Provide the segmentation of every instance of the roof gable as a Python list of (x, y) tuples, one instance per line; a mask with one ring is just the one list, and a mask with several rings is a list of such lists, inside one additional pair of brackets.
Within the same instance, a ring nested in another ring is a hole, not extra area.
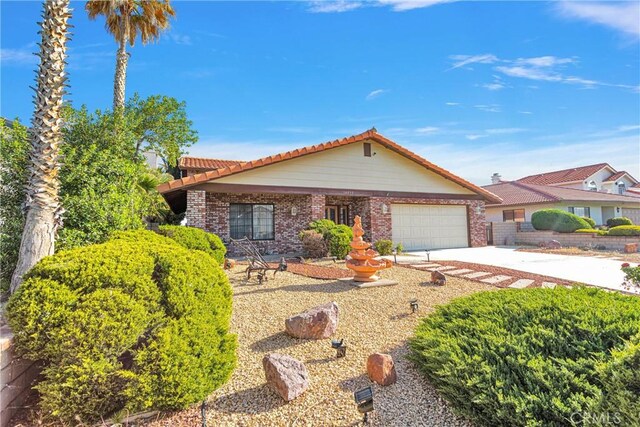
[(487, 191), (471, 183), (432, 163), (381, 135), (374, 129), (356, 135), (325, 143), (302, 148), (248, 162), (231, 165), (224, 168), (209, 171), (168, 182), (158, 186), (158, 192), (166, 193), (187, 188), (208, 182), (220, 181), (222, 178), (234, 175), (246, 174), (250, 171), (254, 171), (269, 166), (333, 149), (367, 141), (375, 142), (388, 149), (426, 169), (436, 175), (472, 193), (479, 194), (489, 201), (498, 202), (499, 198)]
[(518, 179), (517, 181), (522, 183), (538, 185), (550, 185), (573, 182), (579, 181), (583, 181), (602, 169), (607, 167), (614, 173), (616, 172), (611, 166), (606, 163), (597, 164), (549, 172), (533, 175)]
[(614, 182), (619, 179), (625, 176), (629, 178), (634, 184), (637, 184), (638, 182), (635, 178), (625, 171), (620, 171), (618, 172), (613, 174), (602, 182)]

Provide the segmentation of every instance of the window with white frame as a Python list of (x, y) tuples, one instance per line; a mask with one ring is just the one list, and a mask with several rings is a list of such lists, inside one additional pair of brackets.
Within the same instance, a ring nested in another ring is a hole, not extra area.
[(618, 182), (617, 185), (618, 190), (618, 194), (622, 195), (624, 194), (626, 190), (626, 186), (624, 182)]

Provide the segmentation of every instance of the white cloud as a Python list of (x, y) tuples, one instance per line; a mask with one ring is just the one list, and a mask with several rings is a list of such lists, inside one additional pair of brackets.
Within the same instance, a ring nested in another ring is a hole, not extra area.
[(496, 82), (484, 84), (480, 86), (484, 88), (485, 88), (492, 91), (496, 91), (505, 88), (505, 86), (503, 83), (496, 81)]
[(308, 10), (314, 13), (340, 13), (350, 11), (361, 7), (363, 3), (356, 1), (339, 0), (335, 1), (312, 1)]
[(561, 15), (565, 17), (583, 20), (608, 27), (628, 35), (640, 38), (640, 2), (636, 1), (620, 2), (598, 2), (590, 1), (586, 2), (570, 1), (562, 1), (556, 4), (555, 8)]
[(486, 133), (490, 135), (497, 135), (512, 134), (524, 132), (528, 129), (520, 128), (492, 128), (494, 129), (489, 129), (485, 130)]
[(440, 129), (441, 128), (430, 126), (426, 126), (428, 127), (423, 127), (415, 129), (416, 133), (424, 135), (426, 134), (430, 134), (438, 132)]
[(482, 138), (488, 137), (490, 135), (484, 134), (469, 134), (464, 136), (469, 140), (476, 140)]
[(624, 126), (620, 126), (616, 129), (621, 132), (627, 132), (631, 131), (640, 130), (640, 125), (622, 125)]
[(295, 134), (314, 133), (318, 131), (318, 129), (313, 127), (291, 126), (283, 126), (279, 127), (272, 127), (267, 129), (267, 131), (271, 132), (286, 133)]
[(31, 51), (27, 49), (10, 49), (2, 48), (0, 51), (0, 61), (4, 64), (29, 65), (33, 65), (38, 63), (38, 57)]
[(448, 106), (459, 106), (460, 104), (461, 103), (453, 102), (446, 102), (445, 105)]
[(449, 58), (453, 60), (454, 62), (452, 66), (447, 70), (450, 70), (466, 66), (475, 63), (490, 64), (498, 61), (498, 59), (495, 55), (491, 54), (481, 54), (479, 55), (451, 55)]
[(518, 111), (519, 114), (529, 115), (534, 114), (530, 111)]
[(514, 77), (525, 78), (534, 80), (551, 81), (561, 81), (562, 79), (560, 76), (553, 72), (547, 70), (534, 67), (510, 66), (498, 66), (494, 69), (508, 76)]
[(559, 65), (573, 63), (577, 61), (572, 58), (560, 58), (553, 56), (542, 56), (540, 57), (523, 58), (519, 58), (514, 62), (519, 65), (527, 65), (537, 67), (551, 67)]
[(378, 89), (370, 92), (365, 98), (367, 101), (372, 100), (380, 96), (388, 91), (384, 89)]
[(498, 113), (502, 111), (500, 105), (496, 104), (490, 104), (486, 105), (484, 104), (480, 104), (478, 105), (474, 105), (474, 109), (475, 108), (481, 111), (488, 112)]
[(175, 43), (181, 45), (191, 45), (192, 41), (190, 36), (178, 33), (172, 31), (172, 32), (168, 33), (169, 38)]
[(421, 8), (430, 7), (439, 4), (452, 2), (457, 0), (378, 0), (378, 3), (382, 5), (387, 5), (391, 7), (393, 11), (399, 12), (404, 11)]

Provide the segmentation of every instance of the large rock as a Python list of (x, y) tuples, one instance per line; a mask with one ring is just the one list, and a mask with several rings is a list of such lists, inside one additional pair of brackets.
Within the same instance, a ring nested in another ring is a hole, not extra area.
[(286, 332), (290, 335), (297, 338), (314, 339), (321, 339), (330, 337), (336, 331), (338, 323), (338, 305), (334, 302), (330, 302), (310, 309), (304, 312), (286, 319), (285, 324)]
[(289, 356), (275, 353), (265, 355), (262, 361), (267, 383), (286, 401), (291, 401), (303, 393), (309, 387), (309, 375), (305, 365), (301, 362)]
[(546, 247), (550, 249), (562, 249), (562, 246), (560, 242), (556, 240), (551, 240), (548, 242)]
[(368, 357), (367, 364), (367, 372), (370, 379), (379, 384), (385, 386), (390, 385), (396, 382), (397, 376), (394, 362), (391, 355), (379, 353), (374, 353)]
[(442, 272), (436, 270), (431, 272), (431, 282), (436, 285), (440, 286), (444, 286), (446, 283), (446, 277)]

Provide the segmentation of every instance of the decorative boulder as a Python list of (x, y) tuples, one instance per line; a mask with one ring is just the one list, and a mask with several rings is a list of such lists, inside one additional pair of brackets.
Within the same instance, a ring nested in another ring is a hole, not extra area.
[(285, 326), (287, 334), (297, 338), (312, 339), (322, 339), (327, 338), (334, 334), (337, 328), (339, 308), (335, 302), (331, 302), (310, 309), (306, 311), (291, 317), (285, 320)]
[(559, 241), (555, 240), (550, 240), (547, 245), (546, 247), (550, 249), (561, 249), (562, 247), (562, 246)]
[(390, 385), (396, 382), (397, 376), (394, 362), (391, 355), (379, 353), (374, 353), (368, 357), (367, 364), (367, 372), (370, 379), (379, 384), (385, 386)]
[(235, 267), (236, 263), (237, 262), (233, 259), (226, 258), (224, 262), (224, 268), (227, 269), (231, 269)]
[(436, 270), (431, 272), (431, 282), (436, 285), (440, 286), (444, 286), (446, 283), (446, 277), (442, 272)]
[(309, 375), (305, 365), (301, 362), (289, 356), (275, 353), (265, 355), (262, 361), (267, 383), (286, 401), (291, 401), (303, 393), (309, 387)]
[(547, 243), (543, 241), (542, 241), (538, 243), (538, 247), (542, 248), (546, 248), (547, 247)]
[(624, 247), (624, 253), (634, 253), (638, 252), (638, 244), (636, 243), (626, 243)]

